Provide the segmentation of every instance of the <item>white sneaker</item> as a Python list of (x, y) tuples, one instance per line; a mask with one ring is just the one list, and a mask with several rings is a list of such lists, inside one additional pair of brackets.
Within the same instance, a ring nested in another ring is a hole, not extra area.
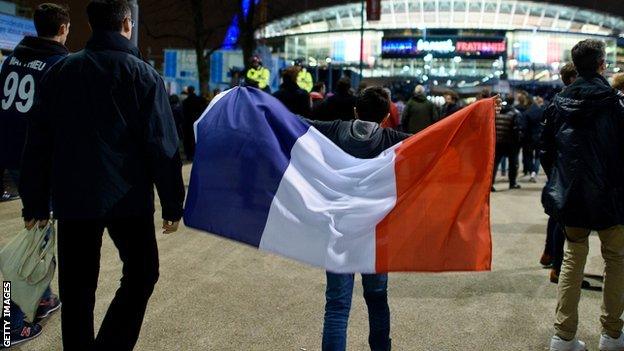
[(601, 335), (599, 346), (599, 351), (624, 351), (624, 332), (620, 337), (616, 339), (609, 336), (605, 334)]
[(550, 351), (587, 351), (585, 343), (575, 338), (574, 340), (566, 341), (557, 336), (553, 336), (551, 340)]

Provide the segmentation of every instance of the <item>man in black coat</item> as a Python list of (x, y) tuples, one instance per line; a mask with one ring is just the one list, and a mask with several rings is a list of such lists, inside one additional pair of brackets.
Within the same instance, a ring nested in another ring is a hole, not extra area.
[[(59, 288), (62, 302), (62, 329), (64, 350), (132, 350), (138, 338), (147, 304), (158, 278), (158, 255), (154, 223), (154, 184), (158, 191), (162, 208), (164, 233), (176, 232), (182, 213), (184, 191), (175, 125), (164, 84), (158, 73), (140, 58), (139, 50), (130, 43), (133, 24), (130, 7), (126, 0), (95, 0), (88, 3), (87, 12), (93, 34), (85, 49), (62, 60), (51, 68), (44, 80), (40, 103), (30, 123), (24, 155), (20, 193), (24, 201), (24, 219), (45, 223), (49, 214), (50, 193), (55, 217), (58, 221), (58, 248)], [(102, 237), (106, 228), (117, 248), (123, 264), (123, 275), (120, 287), (109, 307), (96, 339), (94, 332), (93, 311), (98, 278)]]
[(522, 129), (524, 132), (524, 138), (522, 147), (523, 155), (523, 174), (530, 176), (530, 182), (536, 183), (540, 165), (539, 158), (539, 153), (538, 146), (542, 130), (543, 112), (542, 108), (535, 104), (528, 92), (524, 91), (520, 91), (517, 95), (517, 99), (519, 103), (518, 108), (522, 113)]
[(343, 77), (337, 82), (336, 93), (330, 96), (322, 103), (318, 106), (314, 114), (316, 119), (320, 120), (329, 121), (335, 120), (350, 121), (354, 119), (354, 110), (356, 103), (356, 96), (351, 91), (351, 80), (347, 77)]
[[(552, 266), (549, 278), (552, 283), (558, 284), (564, 254), (565, 236), (563, 226), (553, 218), (549, 217), (547, 228), (547, 235), (544, 252), (539, 262), (544, 266)], [(540, 160), (547, 177), (551, 176), (555, 156), (553, 152), (549, 152), (548, 147), (544, 147), (542, 141), (540, 141), (540, 151), (541, 153)], [(561, 68), (560, 73), (561, 79), (566, 87), (571, 85), (579, 75), (572, 63), (568, 63)], [(552, 125), (550, 119), (555, 115), (556, 107), (553, 103), (546, 108), (544, 115), (544, 125)], [(582, 286), (588, 288), (592, 285), (587, 281), (583, 281)]]
[(568, 243), (559, 280), (555, 329), (556, 333), (551, 342), (551, 350), (585, 350), (585, 344), (576, 339), (578, 324), (578, 307), (584, 270), (589, 248), (589, 235), (592, 230), (598, 231), (602, 246), (602, 254), (605, 261), (603, 312), (601, 317), (602, 327), (600, 350), (624, 350), (623, 322), (621, 318), (624, 311), (624, 146), (622, 136), (624, 132), (624, 95), (611, 88), (602, 75), (606, 69), (606, 55), (604, 42), (590, 39), (579, 42), (572, 50), (572, 58), (580, 77), (555, 98), (554, 107), (549, 112), (543, 138), (544, 156), (554, 161), (550, 178), (543, 192), (543, 203), (547, 213), (564, 225)]
[(193, 161), (195, 150), (195, 143), (194, 124), (203, 113), (207, 106), (207, 102), (205, 98), (196, 94), (194, 86), (189, 86), (187, 89), (188, 96), (182, 104), (183, 116), (184, 117), (183, 124), (183, 130), (184, 138), (183, 136), (184, 151), (188, 161)]
[(298, 75), (302, 68), (298, 66), (291, 66), (284, 70), (282, 74), (282, 83), (278, 91), (277, 91), (272, 95), (275, 97), (287, 107), (292, 113), (306, 117), (310, 117), (311, 111), (311, 99), (308, 92), (300, 88), (297, 84), (297, 79)]

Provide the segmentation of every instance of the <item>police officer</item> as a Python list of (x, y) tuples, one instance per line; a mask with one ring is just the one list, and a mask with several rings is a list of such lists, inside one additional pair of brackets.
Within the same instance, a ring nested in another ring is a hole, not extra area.
[(307, 70), (303, 65), (303, 59), (298, 59), (295, 61), (295, 65), (301, 67), (301, 69), (297, 77), (297, 85), (302, 89), (308, 92), (309, 93), (311, 92), (314, 84), (311, 73), (307, 71)]
[(270, 94), (270, 89), (269, 85), (270, 81), (270, 71), (263, 66), (261, 59), (257, 56), (253, 56), (250, 60), (250, 67), (247, 72), (246, 77), (249, 85), (257, 85), (258, 88)]

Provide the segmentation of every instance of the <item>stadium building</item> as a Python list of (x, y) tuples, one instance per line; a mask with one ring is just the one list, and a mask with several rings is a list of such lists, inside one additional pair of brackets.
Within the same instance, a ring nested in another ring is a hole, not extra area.
[(304, 58), (310, 67), (339, 67), (359, 73), (361, 40), (363, 36), (363, 62), (362, 77), (367, 78), (413, 77), (429, 84), (460, 88), (495, 83), (501, 80), (524, 82), (553, 82), (559, 80), (558, 71), (561, 65), (570, 61), (570, 50), (576, 42), (586, 38), (597, 38), (606, 41), (610, 74), (618, 72), (624, 60), (624, 49), (617, 44), (624, 45), (620, 31), (624, 26), (624, 18), (581, 8), (541, 2), (515, 0), (381, 0), (381, 15), (379, 21), (361, 21), (365, 13), (361, 2), (323, 8), (285, 17), (269, 23), (257, 32), (257, 37), (271, 47), (274, 53), (288, 61)]

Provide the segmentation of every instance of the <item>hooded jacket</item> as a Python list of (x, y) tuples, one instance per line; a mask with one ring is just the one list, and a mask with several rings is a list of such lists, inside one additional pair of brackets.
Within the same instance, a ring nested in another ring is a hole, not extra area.
[(311, 124), (345, 152), (357, 158), (366, 159), (375, 158), (384, 151), (409, 137), (410, 135), (390, 129), (381, 128), (378, 123), (359, 120), (343, 121), (338, 120), (330, 122), (307, 120)]
[(567, 226), (600, 230), (624, 224), (624, 130), (624, 95), (611, 88), (604, 77), (595, 74), (580, 77), (555, 98), (553, 105), (547, 109), (545, 127), (541, 143), (542, 153), (545, 157), (546, 168), (552, 168), (549, 180), (543, 192), (542, 202), (547, 213)]
[(62, 220), (100, 220), (152, 216), (154, 211), (154, 184), (158, 190), (164, 220), (175, 221), (181, 219), (184, 194), (176, 128), (163, 80), (155, 70), (141, 59), (138, 49), (118, 32), (95, 31), (85, 49), (58, 62), (46, 76), (38, 110), (29, 126), (29, 133), (24, 153), (20, 191), (24, 205), (24, 217), (42, 219), (48, 217), (50, 193), (55, 217)]
[(1, 95), (0, 122), (0, 168), (19, 169), (22, 153), (26, 138), (28, 121), (32, 116), (41, 86), (41, 81), (46, 72), (61, 59), (68, 55), (68, 51), (65, 46), (55, 41), (31, 36), (24, 38), (18, 45), (12, 54), (7, 57), (0, 72), (0, 85), (9, 89), (0, 91)]
[(524, 145), (536, 146), (539, 144), (540, 138), (542, 131), (543, 125), (543, 115), (544, 111), (534, 103), (522, 110), (520, 110), (522, 114), (521, 123), (521, 129), (524, 135), (523, 139)]
[(435, 105), (427, 99), (425, 95), (419, 94), (415, 94), (408, 102), (403, 112), (401, 124), (404, 131), (411, 134), (415, 134), (425, 129), (436, 122), (438, 119), (438, 111)]

